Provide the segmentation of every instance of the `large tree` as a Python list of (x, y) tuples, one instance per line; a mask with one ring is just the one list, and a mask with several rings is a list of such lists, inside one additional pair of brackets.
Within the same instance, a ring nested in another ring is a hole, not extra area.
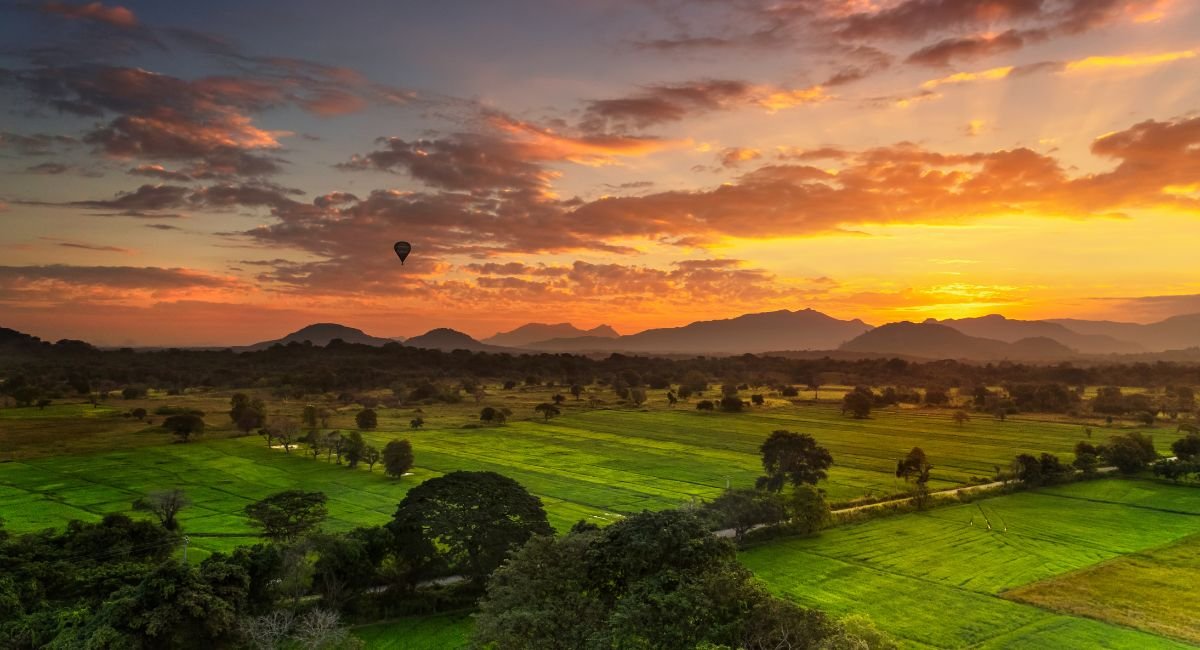
[(357, 468), (359, 462), (365, 459), (368, 446), (359, 431), (352, 431), (346, 438), (343, 452), (348, 464), (351, 469)]
[(298, 490), (288, 490), (270, 496), (246, 506), (245, 512), (254, 524), (262, 528), (266, 537), (275, 541), (291, 541), (315, 529), (327, 516), (326, 504), (327, 498), (324, 493)]
[(1138, 432), (1132, 432), (1128, 434), (1113, 436), (1101, 449), (1101, 454), (1105, 461), (1116, 467), (1122, 474), (1133, 474), (1144, 470), (1158, 457), (1154, 445), (1152, 437)]
[(1194, 433), (1190, 434), (1172, 443), (1172, 450), (1178, 459), (1188, 461), (1195, 459), (1200, 459), (1200, 434)]
[(830, 452), (818, 444), (811, 435), (776, 429), (761, 446), (762, 463), (767, 475), (758, 479), (758, 487), (779, 493), (788, 482), (794, 485), (807, 484), (813, 485), (827, 477), (827, 471), (833, 462)]
[(488, 583), (487, 595), (481, 602), (472, 634), (482, 647), (519, 648), (530, 650), (559, 650), (588, 647), (589, 640), (603, 624), (607, 609), (591, 595), (587, 561), (588, 549), (597, 531), (572, 532), (559, 540), (549, 536), (536, 536), (514, 553), (510, 559), (494, 573)]
[(178, 530), (177, 514), (183, 509), (192, 503), (182, 489), (176, 489), (152, 492), (132, 503), (134, 510), (150, 512), (160, 523), (164, 529), (171, 531)]
[(192, 436), (202, 433), (205, 427), (205, 423), (201, 416), (191, 413), (185, 413), (168, 416), (163, 422), (162, 427), (170, 432), (177, 437), (180, 441), (185, 443), (189, 441)]
[(552, 417), (559, 415), (561, 411), (558, 407), (550, 403), (542, 403), (535, 406), (534, 410), (539, 413), (543, 414), (545, 420), (548, 420)]
[(262, 427), (266, 424), (266, 408), (264, 402), (257, 398), (252, 398), (241, 392), (234, 394), (231, 398), (231, 408), (229, 412), (230, 417), (235, 426), (244, 433), (248, 433), (254, 429)]
[(382, 453), (382, 459), (384, 466), (384, 474), (396, 478), (400, 478), (413, 466), (414, 458), (412, 447), (408, 440), (401, 440), (397, 439), (389, 442), (385, 447)]
[(542, 502), (514, 480), (492, 472), (455, 471), (426, 481), (408, 491), (388, 526), (396, 538), (400, 550), (415, 567), (429, 568), (442, 564), (465, 575), (480, 584), (499, 566), (510, 551), (522, 545), (533, 535), (553, 535)]
[(370, 408), (365, 408), (356, 415), (356, 424), (359, 429), (364, 430), (374, 430), (378, 425), (378, 417), (376, 411)]
[(861, 386), (846, 394), (843, 398), (842, 412), (844, 414), (848, 412), (856, 419), (864, 419), (869, 417), (874, 401), (874, 397), (870, 389)]

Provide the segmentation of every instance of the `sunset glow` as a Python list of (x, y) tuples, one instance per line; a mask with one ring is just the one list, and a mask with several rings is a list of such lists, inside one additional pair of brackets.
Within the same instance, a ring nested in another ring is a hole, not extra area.
[[(1200, 53), (1197, 3), (1141, 0), (711, 3), (478, 3), (441, 11), (377, 2), (340, 16), (328, 3), (262, 3), (34, 2), (11, 5), (0, 28), (0, 98), (6, 111), (0, 137), (0, 324), (49, 338), (86, 338), (102, 345), (248, 344), (313, 322), (337, 321), (383, 336), (411, 336), (442, 325), (482, 337), (529, 321), (612, 326), (623, 333), (760, 311), (810, 308), (871, 323), (1002, 314), (1016, 318), (1084, 317), (1143, 322), (1200, 310)], [(390, 249), (397, 238), (411, 241), (414, 252), (402, 267)]]

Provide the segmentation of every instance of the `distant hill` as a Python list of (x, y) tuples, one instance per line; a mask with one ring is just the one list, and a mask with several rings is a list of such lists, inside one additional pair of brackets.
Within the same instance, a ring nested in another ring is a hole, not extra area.
[(529, 323), (507, 332), (499, 333), (481, 341), (486, 344), (510, 347), (523, 347), (552, 339), (559, 339), (592, 336), (602, 338), (615, 338), (620, 335), (608, 325), (601, 325), (589, 330), (580, 329), (569, 323), (550, 324), (536, 323)]
[(1200, 346), (1200, 314), (1189, 314), (1172, 317), (1155, 323), (1144, 324), (1108, 321), (1098, 321), (1074, 319), (1051, 319), (1046, 322), (1059, 324), (1082, 334), (1107, 336), (1136, 343), (1146, 350), (1157, 352), (1190, 348)]
[(308, 341), (317, 346), (325, 346), (334, 339), (340, 339), (347, 343), (352, 343), (379, 346), (396, 342), (392, 339), (376, 337), (368, 335), (359, 329), (333, 323), (317, 323), (305, 327), (278, 339), (260, 342), (252, 345), (235, 348), (240, 351), (266, 349), (276, 344), (301, 343)]
[(1146, 352), (1146, 348), (1136, 342), (1118, 339), (1106, 334), (1083, 334), (1073, 330), (1060, 323), (1048, 321), (1030, 321), (1009, 319), (999, 314), (974, 318), (938, 320), (930, 319), (924, 322), (946, 325), (970, 336), (992, 339), (1010, 343), (1029, 338), (1040, 337), (1052, 339), (1065, 346), (1084, 354), (1124, 354)]
[(870, 353), (892, 353), (931, 359), (962, 359), (986, 361), (1012, 360), (1017, 361), (1034, 361), (1063, 360), (1079, 357), (1078, 353), (1053, 339), (1042, 337), (1025, 338), (1011, 343), (993, 339), (970, 336), (946, 325), (928, 322), (922, 323), (900, 322), (885, 325), (874, 329), (841, 346), (842, 351)]
[(516, 351), (512, 349), (483, 343), (464, 333), (448, 328), (437, 328), (426, 333), (406, 340), (404, 345), (412, 347), (445, 351), (451, 351), (461, 349), (476, 352), (490, 352), (499, 353)]
[(680, 327), (651, 329), (640, 333), (610, 338), (592, 336), (549, 340), (527, 346), (534, 349), (559, 352), (588, 352), (605, 351), (651, 353), (725, 354), (758, 353), (776, 350), (830, 350), (869, 330), (870, 326), (860, 320), (845, 321), (836, 319), (814, 310), (805, 309), (797, 311), (779, 311), (744, 315), (735, 318), (696, 322)]

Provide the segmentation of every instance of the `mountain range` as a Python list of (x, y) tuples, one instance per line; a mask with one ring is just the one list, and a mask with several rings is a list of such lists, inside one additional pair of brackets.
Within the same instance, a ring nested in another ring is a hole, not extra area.
[(636, 334), (614, 337), (589, 336), (551, 339), (526, 345), (529, 349), (559, 352), (619, 352), (697, 354), (725, 354), (758, 353), (774, 350), (831, 350), (872, 328), (858, 319), (849, 321), (839, 320), (814, 310), (806, 309), (797, 311), (779, 311), (744, 315), (728, 319), (695, 322), (681, 327), (651, 329)]
[(1013, 342), (967, 335), (952, 326), (928, 322), (923, 323), (897, 322), (876, 328), (841, 346), (841, 351), (881, 353), (902, 353), (906, 356), (929, 359), (963, 359), (983, 361), (1000, 361), (1004, 360), (1038, 362), (1069, 360), (1081, 356), (1079, 352), (1068, 347), (1058, 340), (1043, 336), (1023, 338)]
[[(732, 318), (694, 322), (684, 326), (652, 329), (622, 336), (606, 324), (586, 330), (567, 323), (532, 323), (480, 340), (450, 328), (437, 328), (402, 342), (407, 346), (447, 351), (460, 350), (517, 354), (533, 352), (592, 354), (630, 353), (645, 354), (719, 355), (770, 353), (809, 358), (829, 356), (840, 358), (894, 356), (916, 360), (958, 359), (972, 361), (1008, 361), (1041, 362), (1104, 360), (1117, 356), (1127, 361), (1200, 360), (1200, 314), (1184, 315), (1149, 324), (1071, 319), (1026, 321), (995, 315), (972, 318), (889, 323), (875, 328), (859, 319), (841, 320), (811, 309), (748, 314)], [(332, 340), (376, 346), (398, 343), (403, 340), (373, 336), (355, 328), (333, 323), (315, 323), (283, 337), (233, 349), (240, 351), (265, 349), (277, 344), (304, 343), (326, 347)], [(9, 354), (48, 345), (36, 338), (0, 328), (0, 346)], [(86, 344), (66, 340), (62, 344)]]

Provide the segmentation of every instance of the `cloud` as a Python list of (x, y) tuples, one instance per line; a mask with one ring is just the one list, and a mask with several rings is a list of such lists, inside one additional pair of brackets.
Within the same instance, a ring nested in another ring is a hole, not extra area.
[(188, 187), (169, 185), (155, 185), (145, 184), (132, 191), (119, 193), (113, 199), (78, 201), (66, 204), (75, 207), (102, 210), (115, 210), (125, 214), (138, 215), (183, 207), (186, 203), (185, 199), (190, 191)]
[(828, 97), (821, 86), (792, 89), (769, 85), (756, 85), (744, 81), (723, 79), (709, 79), (676, 84), (649, 85), (638, 92), (624, 97), (594, 100), (587, 103), (580, 125), (587, 132), (624, 132), (683, 120), (689, 117), (719, 110), (731, 110), (749, 106), (774, 111), (825, 101)]
[(512, 142), (494, 136), (474, 134), (458, 134), (444, 139), (407, 141), (399, 138), (382, 138), (377, 141), (383, 148), (360, 156), (340, 165), (342, 169), (374, 169), (384, 171), (404, 171), (414, 178), (434, 187), (452, 190), (476, 191), (510, 189), (523, 190), (538, 190), (548, 186), (552, 174), (540, 165), (523, 158), (519, 149)]
[(151, 177), (166, 181), (185, 182), (192, 180), (192, 176), (182, 172), (167, 170), (162, 165), (154, 164), (143, 164), (130, 169), (126, 172), (131, 175)]
[(760, 159), (762, 155), (760, 151), (750, 148), (733, 147), (721, 150), (717, 155), (718, 160), (722, 166), (727, 168), (740, 166), (742, 164), (754, 160)]
[(235, 279), (182, 268), (114, 266), (80, 266), (52, 264), (28, 266), (0, 266), (0, 302), (14, 302), (27, 304), (60, 303), (83, 300), (125, 301), (135, 297), (131, 292), (144, 296), (168, 297), (185, 295), (193, 291), (221, 291), (246, 290), (245, 285)]
[(743, 303), (780, 298), (785, 295), (786, 288), (778, 286), (774, 275), (762, 269), (746, 268), (742, 260), (717, 259), (713, 260), (683, 260), (672, 263), (670, 268), (658, 268), (646, 266), (578, 261), (566, 266), (544, 267), (530, 267), (519, 264), (513, 266), (510, 273), (501, 277), (486, 276), (475, 279), (475, 285), (481, 289), (498, 291), (505, 298), (534, 301), (550, 299), (555, 296), (577, 300), (643, 300), (669, 304), (724, 303)]
[(507, 275), (530, 274), (534, 272), (534, 268), (518, 262), (511, 262), (509, 263), (484, 263), (486, 264), (475, 263), (469, 264), (464, 267), (471, 272), (486, 275)]
[(24, 170), (28, 173), (44, 175), (59, 175), (71, 171), (69, 166), (59, 163), (46, 162), (28, 167)]
[[(906, 59), (909, 64), (940, 66), (1015, 51), (1029, 44), (1082, 33), (1113, 24), (1145, 22), (1162, 19), (1171, 3), (1166, 0), (902, 0), (847, 2), (840, 0), (797, 0), (778, 3), (739, 2), (720, 5), (727, 11), (714, 11), (711, 3), (668, 3), (668, 25), (688, 26), (672, 37), (642, 39), (637, 46), (667, 52), (742, 48), (778, 50), (789, 47), (806, 47), (816, 52), (887, 43), (922, 43), (933, 36), (934, 42), (923, 44)], [(869, 75), (874, 67), (833, 63), (836, 69), (826, 85), (850, 82)]]
[(138, 25), (137, 18), (131, 10), (119, 5), (106, 6), (99, 2), (93, 2), (85, 4), (73, 4), (61, 2), (46, 2), (38, 6), (43, 13), (56, 15), (70, 19), (78, 19), (98, 21), (115, 27), (130, 28)]
[(1131, 69), (1163, 65), (1196, 58), (1200, 54), (1196, 49), (1152, 54), (1106, 55), (1092, 56), (1070, 61), (1047, 61), (1017, 66), (1004, 66), (976, 71), (957, 72), (946, 76), (927, 80), (920, 85), (922, 90), (931, 91), (943, 86), (960, 85), (988, 81), (994, 81), (1042, 73), (1058, 72), (1063, 73), (1080, 73), (1095, 72), (1116, 69)]
[(51, 237), (42, 237), (38, 239), (51, 242), (58, 246), (68, 248), (87, 250), (99, 252), (114, 252), (126, 254), (135, 252), (130, 249), (111, 246), (91, 244)]
[(945, 67), (956, 61), (971, 61), (1017, 50), (1036, 37), (1011, 29), (996, 35), (977, 35), (945, 39), (914, 52), (906, 59), (906, 63), (935, 67)]
[(66, 148), (76, 145), (79, 141), (73, 137), (40, 133), (25, 135), (8, 132), (0, 132), (0, 148), (9, 148), (13, 149), (22, 156), (36, 156), (54, 153), (61, 148)]
[[(850, 40), (869, 39), (917, 39), (932, 33), (954, 28), (984, 24), (994, 24), (1043, 16), (1043, 0), (906, 0), (880, 11), (855, 13), (839, 20), (838, 34)], [(1094, 0), (1073, 0), (1077, 2), (1089, 2)]]
[[(266, 129), (256, 124), (254, 116), (273, 109), (296, 107), (322, 117), (357, 112), (372, 102), (391, 106), (407, 103), (412, 98), (404, 91), (372, 83), (351, 70), (289, 58), (245, 56), (232, 47), (222, 49), (191, 35), (184, 40), (208, 49), (237, 72), (187, 79), (121, 65), (65, 63), (56, 65), (39, 64), (0, 75), (0, 85), (18, 86), (39, 106), (80, 117), (106, 119), (87, 132), (82, 140), (106, 156), (159, 164), (164, 161), (183, 161), (191, 164), (178, 172), (201, 180), (264, 176), (280, 172), (283, 161), (271, 153), (281, 149), (281, 139), (293, 134), (287, 131)], [(10, 140), (27, 150), (47, 148), (47, 143), (5, 136), (0, 144)]]
[(382, 148), (357, 156), (337, 166), (344, 170), (402, 171), (431, 187), (455, 191), (479, 192), (514, 191), (536, 194), (547, 192), (551, 181), (558, 174), (546, 167), (545, 163), (570, 162), (586, 165), (613, 164), (619, 157), (640, 157), (673, 147), (676, 143), (655, 138), (614, 135), (566, 135), (497, 113), (488, 113), (485, 118), (483, 131), (458, 133), (441, 138), (410, 141), (394, 137), (377, 139)]
[(1100, 56), (1092, 56), (1066, 63), (1063, 71), (1068, 73), (1101, 71), (1105, 70), (1133, 68), (1162, 65), (1184, 60), (1195, 59), (1198, 55), (1197, 50), (1189, 50), (1151, 54), (1139, 54)]
[(988, 81), (1004, 79), (1008, 77), (1016, 70), (1016, 66), (1004, 66), (975, 72), (960, 72), (939, 78), (927, 80), (920, 85), (923, 90), (932, 90), (944, 85), (954, 85), (982, 81)]

